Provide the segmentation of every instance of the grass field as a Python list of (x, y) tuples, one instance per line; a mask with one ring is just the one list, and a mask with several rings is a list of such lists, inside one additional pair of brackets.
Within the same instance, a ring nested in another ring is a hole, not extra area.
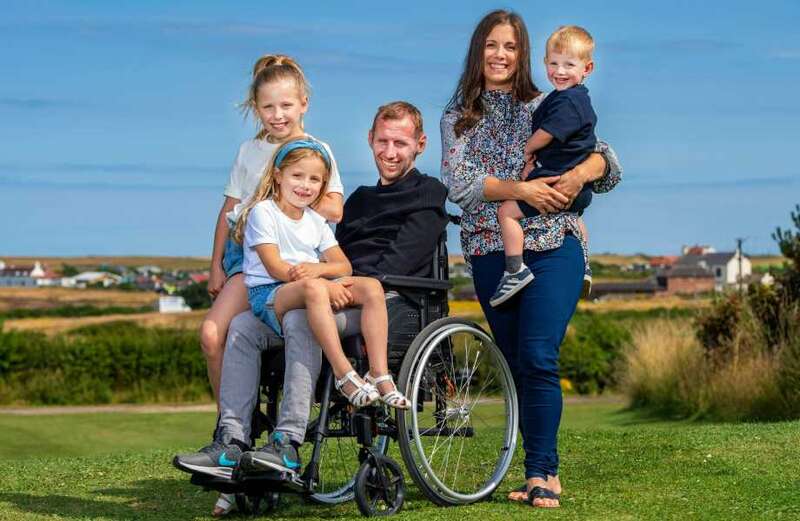
[[(431, 505), (412, 484), (408, 489), (406, 505), (398, 520), (526, 519), (545, 516), (550, 519), (800, 519), (800, 422), (765, 424), (716, 424), (655, 421), (621, 410), (621, 404), (605, 401), (570, 403), (566, 407), (560, 440), (564, 487), (563, 506), (559, 511), (539, 512), (504, 500), (505, 492), (523, 481), (519, 459), (492, 500), (464, 507), (442, 508)], [(214, 496), (188, 484), (187, 476), (173, 469), (168, 462), (174, 453), (198, 448), (207, 439), (214, 413), (178, 413), (174, 414), (118, 414), (51, 416), (0, 416), (0, 452), (5, 464), (0, 479), (0, 519), (139, 520), (208, 519)], [(322, 507), (301, 503), (298, 497), (286, 497), (272, 519), (351, 519), (359, 517), (354, 503), (334, 507)]]
[(158, 295), (154, 292), (89, 289), (82, 289), (55, 287), (28, 288), (18, 287), (1, 287), (0, 292), (0, 311), (24, 308), (50, 308), (64, 306), (71, 306), (90, 305), (98, 307), (116, 306), (137, 307), (148, 305), (154, 305), (158, 299)]
[[(198, 329), (206, 310), (198, 310), (187, 313), (163, 314), (155, 312), (151, 313), (97, 316), (93, 317), (65, 318), (51, 317), (42, 318), (8, 319), (3, 324), (4, 330), (26, 330), (43, 332), (50, 335), (64, 332), (79, 327), (122, 320), (135, 322), (143, 326), (154, 326)], [(619, 311), (644, 311), (661, 308), (668, 309), (696, 309), (708, 307), (710, 299), (685, 299), (677, 297), (660, 297), (647, 299), (624, 299), (595, 302), (585, 301), (579, 302), (578, 310), (600, 313)], [(450, 301), (451, 316), (471, 316), (481, 320), (483, 314), (477, 301)], [(5, 295), (0, 289), (0, 306)], [(95, 293), (109, 293), (96, 289)], [(118, 294), (126, 295), (126, 292), (112, 292)], [(101, 305), (99, 299), (94, 305)], [(151, 299), (151, 294), (145, 294)]]
[(208, 310), (199, 310), (183, 313), (170, 313), (166, 314), (157, 312), (129, 314), (116, 314), (90, 317), (68, 318), (53, 317), (39, 318), (11, 319), (3, 322), (3, 330), (38, 331), (49, 335), (53, 335), (80, 327), (119, 321), (130, 321), (146, 327), (161, 327), (199, 329), (200, 323)]

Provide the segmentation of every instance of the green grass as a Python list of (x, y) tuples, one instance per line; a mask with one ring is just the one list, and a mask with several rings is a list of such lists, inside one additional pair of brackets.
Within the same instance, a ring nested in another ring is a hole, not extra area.
[[(567, 405), (560, 440), (564, 487), (563, 506), (559, 511), (543, 512), (505, 501), (505, 492), (522, 482), (521, 464), (518, 460), (493, 500), (455, 509), (434, 507), (410, 484), (404, 509), (397, 520), (535, 519), (788, 519), (800, 519), (800, 422), (761, 424), (716, 424), (660, 421), (621, 411), (619, 405), (592, 401)], [(23, 417), (0, 416), (0, 455), (5, 463), (0, 479), (0, 519), (139, 520), (207, 519), (215, 496), (189, 484), (186, 476), (173, 469), (169, 463), (174, 453), (198, 448), (207, 439), (214, 415), (199, 413), (176, 414), (117, 414)], [(284, 497), (281, 508), (271, 519), (351, 519), (359, 516), (355, 504), (327, 508), (303, 503), (296, 497)]]

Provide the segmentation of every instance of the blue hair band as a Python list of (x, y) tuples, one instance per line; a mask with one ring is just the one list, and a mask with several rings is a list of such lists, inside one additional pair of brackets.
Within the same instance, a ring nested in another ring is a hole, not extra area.
[(318, 141), (311, 139), (297, 139), (289, 142), (283, 145), (277, 152), (274, 162), (274, 167), (279, 167), (288, 153), (295, 150), (305, 148), (315, 150), (321, 154), (328, 168), (331, 169), (331, 161), (328, 153), (324, 146)]

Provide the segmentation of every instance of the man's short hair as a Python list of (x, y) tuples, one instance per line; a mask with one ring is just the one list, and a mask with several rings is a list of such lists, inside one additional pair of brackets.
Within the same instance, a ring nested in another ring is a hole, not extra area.
[(554, 52), (573, 55), (582, 60), (591, 60), (595, 44), (593, 39), (589, 32), (582, 27), (571, 25), (559, 27), (548, 39), (546, 45), (547, 53)]
[(372, 124), (371, 131), (374, 133), (378, 120), (400, 120), (407, 116), (410, 117), (415, 129), (415, 136), (417, 138), (423, 134), (423, 121), (421, 112), (413, 105), (405, 101), (395, 101), (379, 107)]

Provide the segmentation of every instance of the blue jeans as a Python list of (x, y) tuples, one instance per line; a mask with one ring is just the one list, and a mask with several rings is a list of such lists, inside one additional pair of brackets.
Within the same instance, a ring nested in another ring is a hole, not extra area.
[(536, 277), (518, 296), (498, 308), (491, 308), (489, 301), (497, 286), (505, 268), (505, 259), (503, 251), (470, 257), (476, 293), (498, 346), (511, 367), (517, 389), (520, 409), (520, 427), (522, 432), (525, 452), (525, 478), (555, 476), (558, 472), (557, 436), (562, 412), (562, 394), (559, 375), (559, 348), (580, 296), (585, 265), (580, 241), (572, 235), (567, 235), (561, 247), (544, 252), (524, 251), (524, 261)]
[(243, 272), (243, 246), (229, 237), (226, 241), (223, 259), (223, 268), (227, 277), (229, 278), (235, 275)]
[(274, 331), (278, 336), (283, 337), (282, 329), (274, 310), (274, 301), (277, 290), (284, 284), (282, 281), (248, 288), (248, 300), (253, 314)]

